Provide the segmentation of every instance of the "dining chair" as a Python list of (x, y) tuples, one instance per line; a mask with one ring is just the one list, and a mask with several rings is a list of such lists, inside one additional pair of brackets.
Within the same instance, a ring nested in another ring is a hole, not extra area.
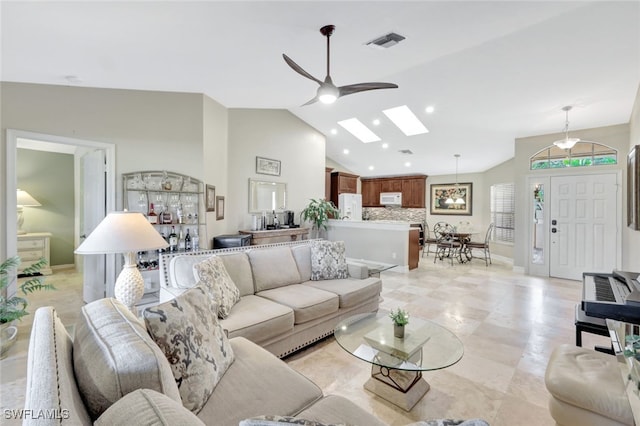
[(478, 256), (474, 256), (473, 253), (474, 250), (483, 250), (483, 257), (482, 257), (485, 261), (486, 266), (492, 263), (491, 260), (490, 248), (490, 244), (489, 244), (492, 231), (494, 227), (494, 223), (490, 223), (490, 224), (487, 230), (484, 242), (478, 242), (470, 241), (465, 245), (469, 248), (471, 255), (471, 260), (475, 257), (482, 258)]
[(427, 257), (430, 252), (430, 246), (433, 245), (437, 245), (437, 239), (434, 233), (434, 236), (432, 236), (427, 222), (424, 222), (424, 237), (422, 257), (424, 257), (424, 256), (426, 252)]
[(453, 265), (453, 259), (459, 255), (459, 251), (461, 247), (461, 243), (454, 237), (455, 230), (453, 226), (445, 222), (438, 222), (434, 227), (434, 234), (436, 238), (436, 251), (434, 259), (434, 264), (438, 258), (443, 261), (446, 256), (450, 259), (451, 265)]

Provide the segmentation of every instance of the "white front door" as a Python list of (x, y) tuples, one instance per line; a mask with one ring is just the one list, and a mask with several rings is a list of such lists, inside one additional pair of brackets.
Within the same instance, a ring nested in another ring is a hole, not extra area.
[(618, 215), (616, 174), (607, 174), (551, 177), (549, 223), (550, 241), (550, 276), (575, 280), (582, 280), (582, 272), (610, 272), (617, 266), (617, 219)]
[[(88, 236), (102, 220), (106, 215), (105, 178), (105, 152), (101, 149), (96, 149), (82, 156), (80, 163), (80, 196), (82, 196), (80, 214), (80, 229), (83, 236)], [(83, 300), (87, 303), (104, 298), (106, 294), (106, 255), (83, 255), (82, 269), (84, 282), (83, 289)]]

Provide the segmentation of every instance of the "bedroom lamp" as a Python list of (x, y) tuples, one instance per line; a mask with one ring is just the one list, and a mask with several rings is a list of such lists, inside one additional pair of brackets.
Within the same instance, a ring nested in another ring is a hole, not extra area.
[(17, 189), (17, 234), (20, 235), (27, 234), (22, 228), (24, 222), (23, 211), (23, 207), (36, 207), (43, 206), (36, 199), (27, 192), (21, 189)]
[(75, 253), (85, 255), (123, 253), (125, 264), (115, 283), (115, 297), (124, 304), (135, 314), (135, 305), (142, 297), (144, 293), (144, 280), (136, 265), (136, 255), (138, 251), (155, 250), (168, 247), (168, 244), (141, 213), (137, 212), (118, 211), (109, 213), (102, 221), (76, 249)]

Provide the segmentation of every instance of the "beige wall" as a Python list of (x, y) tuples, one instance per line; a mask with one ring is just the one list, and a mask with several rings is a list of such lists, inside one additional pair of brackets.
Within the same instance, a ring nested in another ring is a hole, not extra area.
[[(249, 178), (253, 178), (287, 183), (287, 208), (296, 212), (296, 224), (299, 220), (299, 213), (307, 204), (310, 198), (324, 197), (325, 149), (325, 136), (285, 110), (229, 109), (229, 142), (228, 161), (229, 173), (228, 192), (233, 195), (227, 205), (229, 216), (225, 231), (234, 233), (242, 229), (250, 229), (251, 224), (248, 203)], [(256, 155), (281, 161), (281, 176), (274, 176), (256, 174)]]
[(458, 174), (458, 183), (472, 183), (472, 201), (471, 216), (463, 215), (434, 215), (430, 213), (431, 193), (431, 185), (436, 184), (455, 183), (456, 179), (455, 174), (451, 175), (447, 175), (429, 176), (426, 181), (427, 185), (426, 192), (427, 221), (431, 229), (433, 229), (434, 224), (440, 221), (445, 221), (455, 226), (461, 221), (470, 221), (475, 229), (485, 229), (489, 222), (488, 207), (489, 198), (489, 193), (486, 187), (484, 174), (480, 173), (474, 173), (472, 174)]
[[(623, 124), (615, 125), (590, 129), (572, 130), (570, 135), (586, 141), (596, 142), (618, 149), (618, 165), (600, 166), (596, 168), (539, 170), (530, 170), (530, 157), (544, 148), (550, 146), (553, 141), (560, 139), (565, 135), (559, 133), (546, 135), (542, 135), (516, 139), (515, 144), (514, 172), (516, 187), (516, 233), (514, 251), (514, 266), (526, 268), (528, 261), (527, 234), (530, 230), (527, 222), (529, 203), (528, 192), (526, 187), (528, 177), (561, 175), (611, 171), (624, 171), (626, 164), (625, 158), (629, 147), (629, 124)], [(626, 264), (632, 253), (622, 251), (622, 264)], [(623, 194), (623, 202), (621, 208), (626, 206), (626, 198)], [(626, 187), (623, 174), (622, 187)], [(621, 223), (626, 220), (621, 216)], [(636, 251), (635, 256), (640, 256)]]
[[(635, 231), (625, 226), (627, 222), (626, 213), (626, 202), (622, 204), (625, 212), (623, 223), (623, 270), (640, 272), (640, 231)], [(635, 145), (640, 145), (640, 86), (639, 88), (636, 97), (629, 125), (630, 133), (629, 144), (627, 152)], [(625, 189), (626, 187), (626, 174), (625, 176)], [(640, 197), (640, 193), (636, 195)]]

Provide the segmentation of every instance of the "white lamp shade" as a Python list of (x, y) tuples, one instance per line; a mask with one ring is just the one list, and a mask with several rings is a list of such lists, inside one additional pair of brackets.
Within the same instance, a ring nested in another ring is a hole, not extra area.
[(42, 205), (27, 192), (21, 189), (17, 189), (17, 206), (28, 207), (38, 207)]
[(80, 245), (74, 252), (78, 254), (91, 254), (124, 253), (151, 250), (155, 250), (168, 247), (168, 243), (159, 234), (142, 214), (138, 212), (128, 212), (111, 212), (102, 221)]

